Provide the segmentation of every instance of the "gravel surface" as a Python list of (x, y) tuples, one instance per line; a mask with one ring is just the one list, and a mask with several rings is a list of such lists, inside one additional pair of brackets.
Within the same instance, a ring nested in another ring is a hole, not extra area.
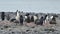
[(16, 23), (11, 22), (7, 21), (0, 21), (0, 34), (60, 34), (60, 20), (57, 20), (57, 25), (52, 25), (44, 26), (46, 25), (40, 26), (41, 25), (36, 25), (33, 23), (27, 23), (23, 25), (18, 24), (17, 26)]

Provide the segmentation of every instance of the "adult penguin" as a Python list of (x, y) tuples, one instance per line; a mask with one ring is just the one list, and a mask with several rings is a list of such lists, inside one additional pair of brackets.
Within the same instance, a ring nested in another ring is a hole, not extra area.
[(31, 16), (31, 22), (34, 22), (34, 16)]
[(1, 16), (2, 22), (5, 18), (5, 12), (3, 12), (2, 11)]
[(20, 24), (23, 25), (23, 17), (24, 16), (20, 15)]
[(50, 17), (52, 21), (53, 20), (56, 21), (55, 16), (54, 15)]
[(31, 19), (30, 21), (30, 16), (29, 15), (31, 14), (27, 13), (26, 15), (27, 17), (26, 22), (29, 23), (30, 23)]
[(27, 23), (30, 23), (30, 16), (27, 16)]
[(39, 21), (41, 21), (37, 24), (43, 25), (43, 19), (44, 21), (43, 17), (44, 16), (42, 16)]
[(34, 16), (34, 22), (39, 18), (36, 16)]
[(46, 14), (44, 17), (44, 22), (47, 16)]
[(17, 11), (16, 20), (18, 20), (19, 22), (20, 15), (19, 11)]
[(27, 16), (25, 16), (24, 19), (25, 23), (27, 20)]
[(50, 24), (56, 24), (56, 18), (53, 16), (49, 17), (51, 18)]
[(49, 21), (49, 16), (46, 16), (46, 19), (45, 19), (43, 24), (45, 25), (49, 25), (50, 24)]

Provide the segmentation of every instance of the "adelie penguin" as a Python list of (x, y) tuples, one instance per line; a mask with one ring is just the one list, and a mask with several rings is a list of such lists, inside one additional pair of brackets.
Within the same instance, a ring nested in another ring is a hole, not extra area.
[(31, 17), (27, 16), (27, 23), (30, 23), (30, 18)]
[(1, 12), (1, 16), (2, 22), (5, 18), (5, 12)]
[(23, 17), (24, 16), (20, 15), (20, 24), (23, 25)]
[(27, 13), (26, 15), (27, 17), (26, 22), (29, 23), (30, 23), (30, 16), (29, 15), (31, 14)]
[(37, 24), (43, 25), (43, 19), (44, 21), (43, 17), (44, 16), (42, 16), (39, 21), (41, 22)]
[(34, 16), (31, 16), (31, 22), (34, 22)]

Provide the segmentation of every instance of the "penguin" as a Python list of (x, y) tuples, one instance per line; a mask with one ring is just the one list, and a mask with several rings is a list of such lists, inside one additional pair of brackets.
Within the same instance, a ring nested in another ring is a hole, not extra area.
[(20, 15), (20, 14), (17, 10), (17, 14), (15, 18), (17, 18), (15, 19), (19, 21)]
[(24, 16), (24, 20), (26, 23), (27, 20), (27, 16)]
[(34, 16), (31, 16), (31, 22), (34, 22)]
[(43, 15), (40, 19), (38, 24), (41, 25), (43, 25), (43, 20), (44, 22)]
[(3, 22), (5, 18), (5, 12), (1, 12), (1, 18)]
[(56, 24), (56, 18), (53, 16), (50, 17), (51, 21), (50, 19), (50, 24)]
[(46, 15), (43, 17), (45, 22), (47, 16), (48, 15)]
[(23, 25), (23, 17), (24, 16), (20, 15), (20, 24)]
[(34, 16), (34, 22), (38, 19), (37, 16)]
[(30, 23), (30, 16), (27, 16), (27, 23)]

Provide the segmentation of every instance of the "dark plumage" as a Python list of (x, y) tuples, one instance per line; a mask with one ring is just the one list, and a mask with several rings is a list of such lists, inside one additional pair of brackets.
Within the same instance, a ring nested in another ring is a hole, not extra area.
[(1, 16), (2, 22), (5, 18), (5, 12), (3, 12), (2, 11)]
[(45, 20), (47, 16), (46, 14), (43, 18)]
[(20, 15), (20, 23), (22, 26), (23, 22), (23, 17), (24, 16)]
[(27, 23), (30, 23), (30, 18), (31, 17), (27, 16)]
[(42, 16), (40, 20), (39, 19), (40, 23), (38, 24), (43, 25), (43, 22), (44, 20)]
[(31, 22), (34, 22), (34, 16), (31, 16)]

